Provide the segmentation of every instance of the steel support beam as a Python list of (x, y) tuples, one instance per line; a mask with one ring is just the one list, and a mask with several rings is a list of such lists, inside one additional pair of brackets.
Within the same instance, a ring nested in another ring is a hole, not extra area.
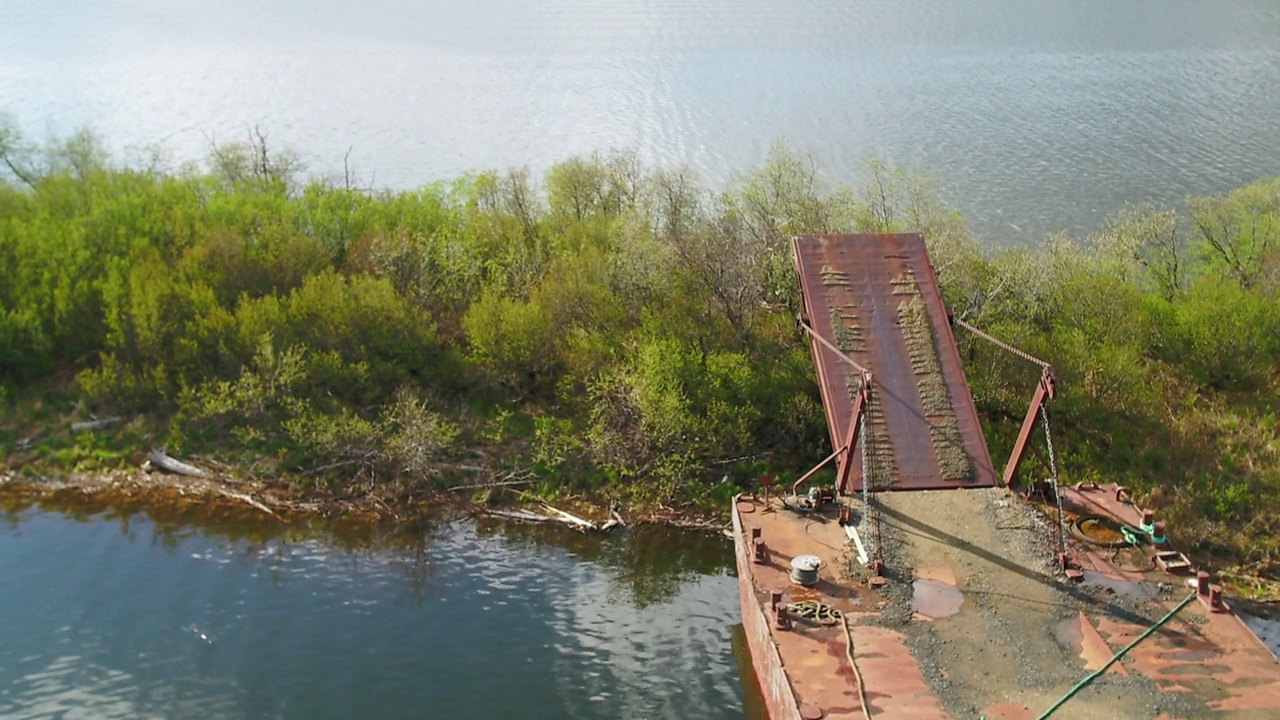
[(1056, 391), (1056, 384), (1054, 374), (1051, 366), (1045, 364), (1039, 381), (1013, 449), (1004, 471), (1003, 478), (1003, 484), (1007, 487), (1012, 487), (1018, 468), (1026, 453), (1031, 435), (1035, 429), (1039, 416), (1041, 406), (1054, 398)]
[[(859, 439), (862, 415), (866, 410), (870, 400), (871, 374), (863, 371), (861, 378), (861, 385), (855, 398), (851, 414), (851, 419), (843, 446), (844, 452), (840, 458), (837, 473), (836, 488), (837, 494), (846, 492), (853, 462), (855, 448)], [(868, 481), (864, 476), (862, 480), (864, 484)]]

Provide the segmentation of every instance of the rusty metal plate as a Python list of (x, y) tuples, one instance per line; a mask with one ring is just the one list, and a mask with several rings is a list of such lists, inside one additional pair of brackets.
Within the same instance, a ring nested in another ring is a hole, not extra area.
[[(874, 458), (872, 487), (876, 490), (913, 490), (995, 486), (998, 476), (992, 464), (923, 237), (917, 234), (802, 236), (793, 241), (805, 312), (813, 330), (872, 373), (872, 409), (868, 416), (868, 437), (861, 437), (853, 450), (860, 459), (863, 445), (869, 443)], [(810, 339), (833, 447), (839, 448), (847, 435), (859, 373), (830, 349)], [(842, 492), (860, 492), (863, 486), (861, 461), (853, 462), (850, 477)]]

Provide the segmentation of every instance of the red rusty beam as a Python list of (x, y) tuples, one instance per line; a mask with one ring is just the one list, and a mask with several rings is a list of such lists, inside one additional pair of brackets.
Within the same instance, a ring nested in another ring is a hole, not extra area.
[(855, 455), (854, 449), (857, 445), (859, 437), (864, 413), (870, 398), (871, 377), (870, 373), (863, 371), (861, 384), (852, 409), (850, 422), (843, 447), (844, 451), (840, 459), (837, 472), (836, 489), (837, 494), (846, 492)]
[(1042, 406), (1048, 401), (1054, 398), (1056, 391), (1056, 385), (1052, 367), (1046, 364), (1043, 368), (1042, 374), (1037, 386), (1018, 436), (1003, 474), (1003, 482), (1006, 487), (1011, 487), (1020, 464), (1025, 456), (1031, 434), (1034, 430)]
[(792, 495), (797, 495), (799, 487), (832, 461), (846, 451), (847, 445), (836, 450), (802, 476), (793, 484)]

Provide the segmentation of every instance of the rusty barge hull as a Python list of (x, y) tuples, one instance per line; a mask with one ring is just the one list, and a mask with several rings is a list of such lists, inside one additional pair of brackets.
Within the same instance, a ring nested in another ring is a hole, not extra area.
[(736, 565), (739, 581), (742, 622), (753, 671), (762, 695), (765, 711), (769, 720), (801, 720), (798, 703), (786, 673), (777, 647), (773, 641), (770, 622), (756, 594), (750, 557), (740, 516), (735, 507), (733, 514), (733, 527)]

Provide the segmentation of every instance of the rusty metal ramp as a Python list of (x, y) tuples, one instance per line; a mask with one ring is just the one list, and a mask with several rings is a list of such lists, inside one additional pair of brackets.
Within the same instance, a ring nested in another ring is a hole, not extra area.
[(833, 448), (840, 449), (848, 440), (863, 376), (858, 367), (869, 370), (872, 382), (865, 403), (865, 428), (850, 451), (841, 456), (841, 492), (861, 492), (865, 474), (871, 478), (871, 490), (912, 490), (994, 486), (997, 480), (922, 235), (914, 234), (802, 236), (792, 242), (801, 285), (806, 323), (812, 332), (811, 343)]

